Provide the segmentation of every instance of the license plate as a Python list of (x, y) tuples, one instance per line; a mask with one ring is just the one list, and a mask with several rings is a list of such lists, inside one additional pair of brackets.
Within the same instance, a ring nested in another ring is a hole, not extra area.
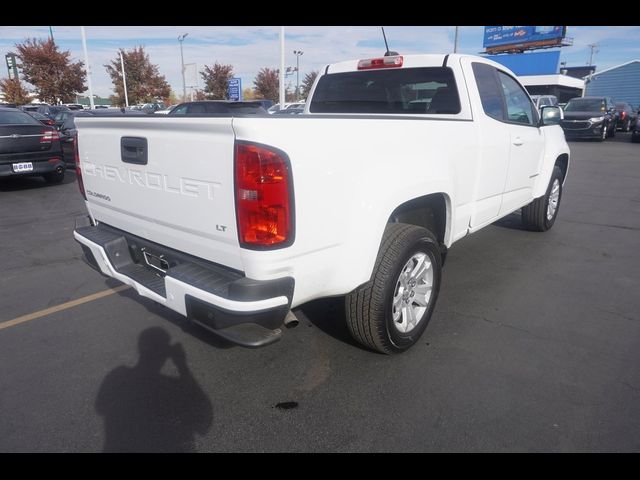
[(12, 164), (13, 171), (16, 173), (28, 172), (33, 171), (33, 164), (30, 162), (22, 162), (20, 163), (16, 163)]

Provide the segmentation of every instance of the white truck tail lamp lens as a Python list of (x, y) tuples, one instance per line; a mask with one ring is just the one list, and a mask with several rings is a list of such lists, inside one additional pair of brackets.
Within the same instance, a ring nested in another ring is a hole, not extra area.
[(275, 148), (248, 142), (235, 142), (235, 184), (236, 210), (239, 240), (242, 247), (253, 249), (275, 248), (287, 246), (293, 243), (293, 207), (290, 166), (287, 154)]
[(76, 168), (76, 174), (78, 185), (80, 191), (86, 202), (87, 198), (83, 182), (79, 153), (78, 144), (78, 137), (77, 132), (73, 137), (74, 160)]
[(358, 62), (358, 70), (362, 70), (382, 68), (395, 68), (402, 67), (403, 63), (403, 56), (389, 56), (385, 57), (370, 59), (363, 59)]

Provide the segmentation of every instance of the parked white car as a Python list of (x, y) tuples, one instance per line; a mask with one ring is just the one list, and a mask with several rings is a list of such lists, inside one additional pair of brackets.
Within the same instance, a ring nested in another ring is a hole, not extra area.
[(74, 236), (82, 246), (88, 263), (100, 272), (132, 286), (140, 294), (178, 312), (230, 341), (253, 347), (272, 343), (282, 336), (282, 325), (296, 321), (291, 309), (319, 297), (344, 296), (348, 328), (357, 341), (378, 352), (399, 353), (414, 345), (423, 333), (436, 306), (446, 252), (456, 241), (519, 209), (524, 223), (531, 230), (546, 231), (556, 222), (569, 165), (569, 149), (560, 125), (561, 109), (547, 106), (539, 112), (514, 74), (502, 65), (477, 56), (453, 54), (390, 56), (337, 63), (322, 69), (305, 104), (305, 119), (295, 116), (244, 117), (78, 118), (79, 180), (89, 215), (78, 220)]

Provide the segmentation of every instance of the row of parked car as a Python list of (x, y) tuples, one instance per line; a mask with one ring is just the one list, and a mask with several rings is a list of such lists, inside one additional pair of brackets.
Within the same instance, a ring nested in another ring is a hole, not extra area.
[(593, 138), (602, 141), (610, 137), (614, 137), (617, 130), (625, 132), (632, 132), (631, 142), (640, 142), (640, 126), (638, 122), (640, 110), (635, 110), (626, 102), (616, 102), (609, 97), (577, 97), (570, 100), (565, 104), (559, 104), (556, 97), (551, 95), (533, 95), (532, 99), (538, 109), (546, 105), (561, 106), (564, 111), (564, 118), (560, 123), (567, 139), (582, 138)]

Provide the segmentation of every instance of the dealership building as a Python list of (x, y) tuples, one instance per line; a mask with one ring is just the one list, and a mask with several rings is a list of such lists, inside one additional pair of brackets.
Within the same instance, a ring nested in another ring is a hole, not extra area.
[(627, 102), (635, 108), (640, 108), (640, 60), (635, 60), (595, 73), (586, 78), (586, 96), (608, 96), (619, 102)]
[(531, 95), (555, 95), (560, 103), (566, 103), (569, 99), (582, 96), (585, 86), (585, 81), (581, 78), (576, 78), (568, 74), (568, 69), (560, 69), (560, 51), (549, 51), (545, 52), (535, 52), (511, 54), (488, 55), (487, 58), (503, 65), (513, 71)]

